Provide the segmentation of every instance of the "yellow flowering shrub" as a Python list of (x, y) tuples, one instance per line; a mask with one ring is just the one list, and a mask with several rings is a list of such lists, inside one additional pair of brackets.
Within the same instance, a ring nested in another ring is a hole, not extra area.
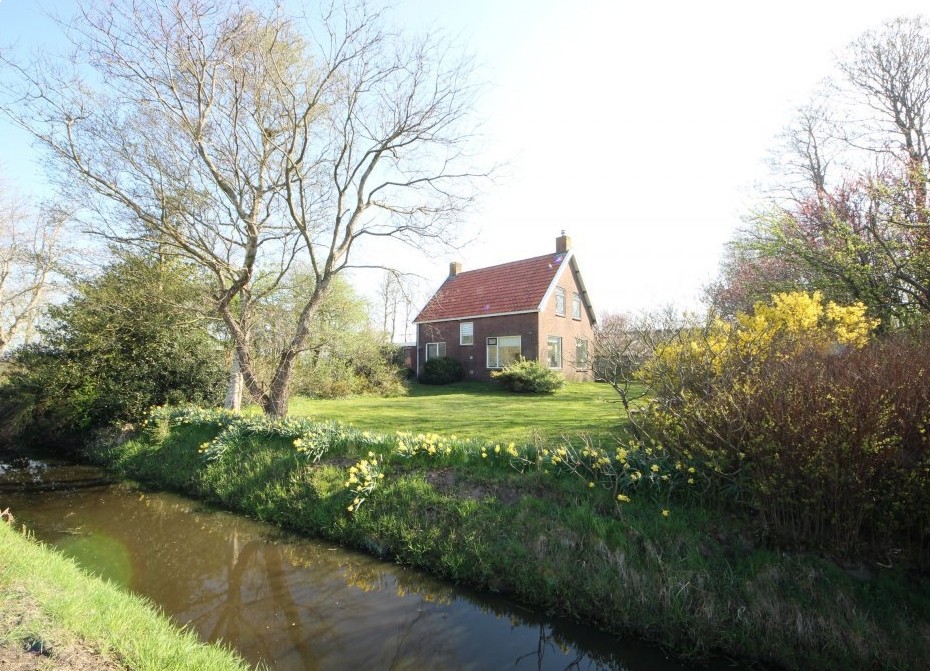
[[(641, 378), (653, 391), (653, 402), (633, 418), (641, 435), (665, 446), (667, 454), (688, 468), (686, 478), (697, 476), (701, 494), (729, 504), (747, 505), (762, 537), (774, 537), (779, 544), (821, 549), (859, 561), (878, 556), (892, 548), (910, 547), (918, 551), (917, 561), (930, 566), (930, 529), (930, 339), (930, 335), (872, 336), (879, 322), (869, 317), (863, 304), (843, 305), (827, 302), (817, 293), (780, 293), (729, 323), (714, 320), (703, 327), (682, 330), (656, 349), (653, 359), (641, 369)], [(657, 478), (676, 475), (658, 460), (639, 473)]]
[(809, 349), (832, 353), (864, 347), (880, 320), (868, 318), (865, 305), (858, 303), (844, 307), (833, 302), (825, 303), (820, 292), (774, 293), (770, 302), (756, 304), (751, 314), (739, 313), (732, 323), (714, 318), (704, 326), (686, 329), (657, 345), (653, 357), (639, 370), (639, 376), (661, 400), (680, 402), (689, 392), (704, 393), (716, 379), (724, 376), (732, 378), (757, 376), (759, 368), (772, 359), (783, 359)]

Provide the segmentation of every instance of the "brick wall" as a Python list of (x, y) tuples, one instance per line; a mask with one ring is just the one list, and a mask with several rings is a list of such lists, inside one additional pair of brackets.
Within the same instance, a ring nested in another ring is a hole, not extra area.
[[(467, 380), (490, 381), (490, 371), (487, 367), (487, 337), (493, 337), (521, 335), (521, 355), (529, 359), (539, 358), (539, 334), (537, 313), (525, 313), (523, 314), (495, 316), (418, 325), (418, 355), (420, 371), (425, 360), (426, 344), (434, 342), (446, 342), (446, 356), (458, 359), (463, 365)], [(474, 337), (474, 345), (460, 345), (460, 323), (464, 321), (473, 323)]]
[[(538, 350), (541, 354), (541, 360), (545, 363), (548, 358), (548, 336), (562, 337), (562, 372), (569, 381), (592, 381), (591, 362), (593, 355), (593, 326), (582, 300), (580, 320), (573, 319), (572, 300), (574, 293), (581, 293), (571, 266), (565, 268), (556, 286), (565, 289), (565, 316), (556, 315), (555, 307), (556, 299), (554, 290), (539, 316), (539, 335)], [(576, 339), (585, 339), (588, 344), (588, 365), (576, 365)]]

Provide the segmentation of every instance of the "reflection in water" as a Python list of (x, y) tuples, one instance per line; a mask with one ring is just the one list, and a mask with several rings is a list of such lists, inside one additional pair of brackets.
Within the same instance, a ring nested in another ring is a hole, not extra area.
[(268, 527), (229, 514), (207, 510), (190, 501), (173, 495), (144, 493), (124, 485), (100, 484), (103, 473), (91, 467), (55, 466), (22, 469), (0, 466), (0, 508), (8, 506), (38, 537), (63, 549), (88, 567), (152, 599), (179, 623), (189, 623), (204, 639), (225, 641), (251, 662), (262, 662), (274, 669), (563, 669), (662, 670), (684, 669), (650, 646), (625, 642), (493, 597), (471, 593), (430, 577), (321, 542), (298, 539)]

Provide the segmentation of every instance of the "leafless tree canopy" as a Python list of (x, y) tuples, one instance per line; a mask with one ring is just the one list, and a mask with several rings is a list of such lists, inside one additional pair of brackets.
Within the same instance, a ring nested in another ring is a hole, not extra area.
[[(74, 47), (70, 59), (6, 65), (17, 75), (6, 82), (5, 112), (34, 135), (55, 161), (57, 184), (84, 209), (83, 221), (91, 230), (120, 243), (156, 246), (197, 261), (213, 275), (215, 307), (231, 334), (247, 389), (269, 414), (285, 413), (293, 361), (305, 345), (311, 318), (335, 275), (351, 266), (352, 247), (365, 239), (394, 238), (420, 246), (426, 241), (449, 242), (457, 216), (470, 204), (478, 174), (469, 164), (470, 110), (474, 93), (469, 62), (434, 36), (412, 38), (390, 30), (385, 16), (365, 6), (332, 7), (319, 18), (296, 20), (279, 7), (265, 9), (241, 0), (117, 0), (111, 3), (84, 3), (82, 13), (65, 27)], [(297, 260), (311, 269), (315, 287), (290, 330), (289, 341), (270, 379), (259, 379), (251, 364), (252, 305), (278, 286)]]
[(893, 19), (857, 38), (837, 60), (837, 75), (826, 80), (814, 98), (799, 109), (793, 124), (785, 132), (774, 162), (776, 174), (767, 204), (748, 218), (746, 231), (736, 240), (721, 282), (710, 291), (713, 305), (746, 305), (767, 298), (757, 288), (771, 282), (771, 290), (817, 289), (839, 302), (863, 301), (888, 327), (930, 314), (930, 207), (928, 192), (930, 161), (927, 133), (930, 126), (930, 26), (921, 16)]
[(49, 209), (37, 209), (12, 197), (8, 192), (0, 191), (0, 356), (15, 343), (27, 343), (32, 339), (40, 312), (45, 305), (53, 286), (61, 251), (62, 215)]

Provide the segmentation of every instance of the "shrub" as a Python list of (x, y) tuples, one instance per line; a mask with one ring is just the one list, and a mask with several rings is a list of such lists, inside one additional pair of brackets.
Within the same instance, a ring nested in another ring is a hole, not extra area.
[(42, 329), (43, 342), (16, 350), (10, 357), (6, 383), (0, 389), (0, 433), (5, 440), (71, 447), (79, 445), (90, 433), (110, 424), (139, 421), (152, 405), (186, 401), (205, 404), (221, 401), (227, 375), (221, 351), (208, 333), (206, 320), (198, 320), (196, 309), (200, 295), (197, 277), (181, 264), (151, 258), (126, 256), (107, 267), (99, 277), (77, 284), (69, 301), (49, 308), (51, 323)]
[(644, 429), (676, 459), (695, 461), (710, 487), (707, 494), (728, 505), (737, 502), (751, 509), (762, 535), (781, 545), (818, 549), (847, 560), (884, 559), (890, 550), (903, 550), (924, 567), (930, 565), (930, 352), (930, 337), (897, 336), (868, 341), (873, 323), (858, 306), (821, 308), (816, 294), (807, 300), (795, 297), (756, 307), (756, 315), (740, 315), (734, 325), (714, 325), (688, 334), (662, 349), (644, 370), (644, 377), (657, 391), (657, 398), (645, 415)]
[(419, 380), (421, 383), (433, 385), (442, 385), (447, 384), (461, 380), (464, 376), (464, 370), (462, 364), (458, 361), (449, 357), (435, 357), (426, 361)]
[(371, 331), (354, 334), (353, 338), (345, 337), (327, 349), (324, 356), (314, 351), (305, 353), (299, 360), (295, 368), (294, 379), (294, 388), (297, 393), (318, 398), (337, 398), (356, 395), (396, 396), (404, 392), (402, 370), (393, 363), (390, 348), (385, 346), (381, 337)]
[(505, 388), (513, 392), (522, 393), (552, 393), (564, 385), (564, 378), (560, 372), (550, 370), (538, 361), (521, 358), (499, 371), (492, 372), (490, 377), (501, 382)]

